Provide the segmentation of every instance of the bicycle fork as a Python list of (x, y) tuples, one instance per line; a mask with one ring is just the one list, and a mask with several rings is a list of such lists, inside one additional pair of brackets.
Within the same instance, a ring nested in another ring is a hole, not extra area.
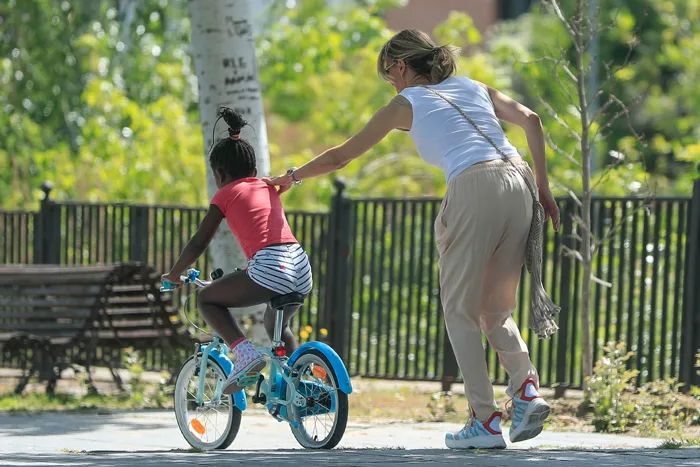
[[(207, 365), (209, 364), (209, 358), (213, 351), (219, 352), (219, 347), (222, 341), (217, 336), (207, 345), (195, 344), (195, 362), (198, 363), (199, 369), (199, 373), (198, 388), (196, 397), (196, 401), (199, 406), (204, 405), (204, 399), (205, 381)], [(212, 401), (219, 401), (222, 394), (224, 381), (221, 379), (217, 379), (217, 381), (214, 393), (212, 397)], [(200, 360), (197, 362), (197, 355), (200, 355)]]

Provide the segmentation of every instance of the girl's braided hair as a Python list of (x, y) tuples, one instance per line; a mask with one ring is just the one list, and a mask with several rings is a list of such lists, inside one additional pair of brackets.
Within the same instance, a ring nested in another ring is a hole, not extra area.
[(215, 172), (220, 170), (230, 177), (234, 180), (256, 175), (256, 161), (254, 149), (248, 142), (240, 137), (241, 129), (248, 124), (239, 113), (228, 107), (221, 107), (217, 114), (218, 117), (214, 125), (214, 131), (219, 120), (223, 118), (228, 126), (229, 137), (220, 139), (211, 149), (209, 159), (211, 168)]

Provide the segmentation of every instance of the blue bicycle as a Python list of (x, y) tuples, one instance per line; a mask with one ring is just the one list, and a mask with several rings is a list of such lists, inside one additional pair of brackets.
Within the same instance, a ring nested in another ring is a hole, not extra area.
[[(350, 379), (342, 360), (331, 347), (321, 342), (308, 342), (300, 346), (291, 356), (287, 357), (281, 335), (284, 312), (287, 308), (302, 305), (304, 295), (293, 293), (274, 297), (270, 302), (277, 314), (271, 347), (259, 347), (269, 360), (267, 379), (262, 373), (244, 385), (255, 385), (251, 402), (263, 404), (270, 415), (279, 421), (288, 422), (295, 438), (303, 447), (313, 449), (330, 449), (336, 446), (344, 434), (348, 415), (348, 396), (352, 391)], [(223, 385), (235, 364), (228, 358), (228, 348), (220, 337), (214, 336), (211, 342), (195, 345), (194, 353), (183, 365), (177, 377), (174, 395), (174, 407), (178, 426), (187, 442), (194, 448), (201, 450), (226, 449), (234, 440), (239, 430), (242, 413), (248, 407), (244, 390), (228, 395), (222, 393)], [(190, 283), (202, 288), (210, 283), (199, 278), (200, 272), (191, 268), (181, 279), (183, 283)], [(161, 291), (171, 291), (176, 286), (164, 281)], [(224, 273), (219, 269), (212, 274), (212, 280), (220, 277)]]

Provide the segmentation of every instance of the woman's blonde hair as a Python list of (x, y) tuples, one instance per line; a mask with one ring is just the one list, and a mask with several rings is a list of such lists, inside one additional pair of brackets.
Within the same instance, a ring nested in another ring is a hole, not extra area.
[(415, 29), (405, 29), (394, 35), (390, 40), (386, 42), (379, 54), (377, 62), (377, 71), (385, 81), (388, 77), (388, 69), (397, 59), (403, 59), (416, 73), (429, 79), (431, 83), (438, 83), (453, 75), (456, 70), (456, 58), (457, 48), (449, 45), (437, 46), (427, 33)]

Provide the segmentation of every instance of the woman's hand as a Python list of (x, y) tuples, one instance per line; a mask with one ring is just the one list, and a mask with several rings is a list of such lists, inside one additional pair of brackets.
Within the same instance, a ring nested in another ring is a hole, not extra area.
[(279, 194), (281, 194), (290, 189), (293, 184), (292, 176), (286, 174), (281, 176), (275, 177), (265, 177), (261, 179), (271, 186), (276, 186)]
[(180, 276), (176, 275), (171, 272), (168, 273), (161, 276), (161, 282), (167, 281), (176, 286), (180, 286), (181, 284)]
[(559, 230), (560, 220), (560, 216), (559, 209), (554, 198), (547, 185), (543, 186), (538, 186), (539, 200), (544, 209), (545, 215), (545, 223), (550, 218), (552, 219), (552, 223), (555, 230)]

